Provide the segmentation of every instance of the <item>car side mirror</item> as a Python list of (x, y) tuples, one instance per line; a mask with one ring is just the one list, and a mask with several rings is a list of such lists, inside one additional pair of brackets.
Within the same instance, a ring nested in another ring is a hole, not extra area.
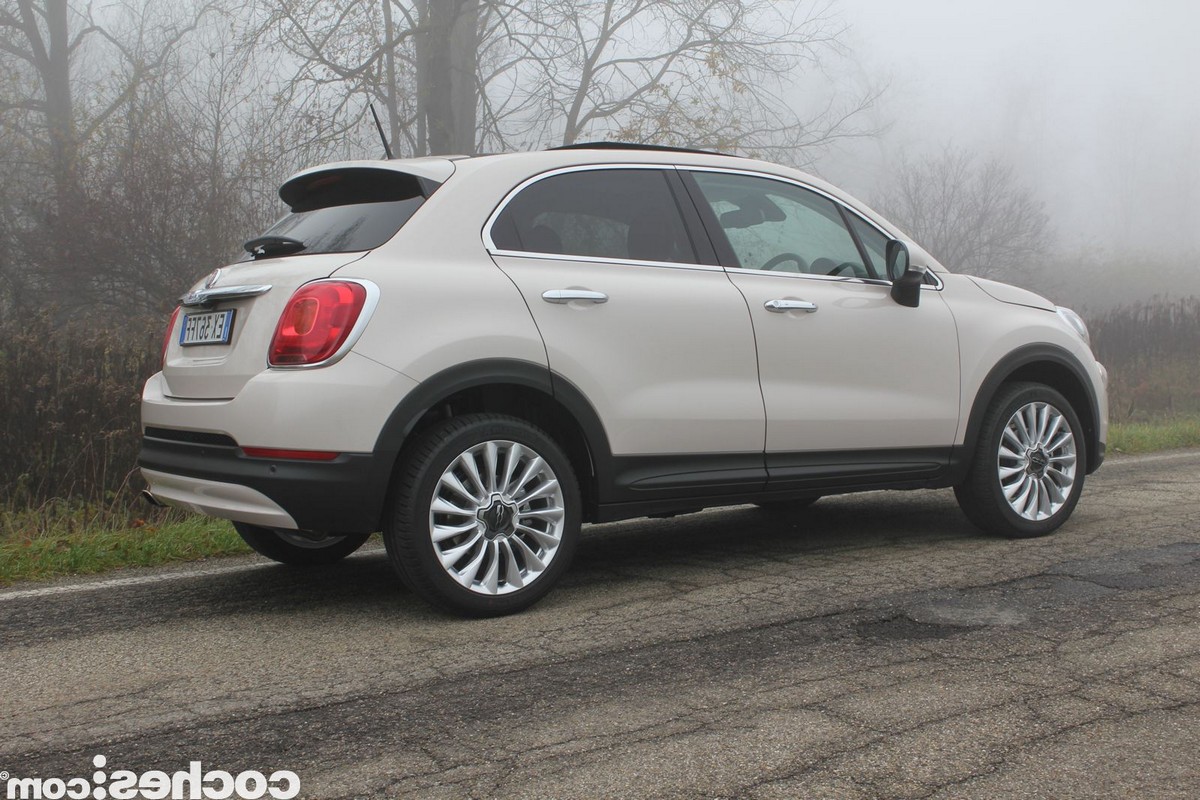
[(885, 256), (888, 279), (894, 281), (903, 275), (908, 269), (910, 261), (910, 255), (906, 244), (902, 241), (893, 239), (887, 243)]
[(909, 250), (903, 241), (892, 240), (887, 243), (886, 255), (887, 273), (892, 282), (891, 296), (896, 303), (908, 307), (918, 307), (920, 300), (920, 291), (924, 281), (924, 270), (911, 266)]

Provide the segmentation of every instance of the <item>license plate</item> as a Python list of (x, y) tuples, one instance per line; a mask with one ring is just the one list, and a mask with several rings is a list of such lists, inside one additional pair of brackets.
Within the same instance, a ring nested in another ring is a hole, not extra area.
[(221, 344), (228, 344), (230, 340), (235, 313), (233, 309), (222, 311), (197, 314), (184, 314), (179, 342), (183, 346)]

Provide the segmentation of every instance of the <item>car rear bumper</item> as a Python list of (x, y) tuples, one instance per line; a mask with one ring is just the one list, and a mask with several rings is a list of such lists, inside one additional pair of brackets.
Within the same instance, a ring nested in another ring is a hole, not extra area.
[(265, 527), (294, 530), (299, 527), (291, 515), (264, 494), (245, 486), (161, 472), (143, 467), (141, 472), (149, 487), (148, 491), (155, 502), (170, 506), (185, 508), (199, 514), (235, 520)]
[(185, 441), (200, 438), (189, 432), (152, 429), (143, 439), (138, 462), (154, 499), (211, 516), (270, 527), (338, 533), (366, 533), (379, 530), (394, 457), (373, 453), (342, 453), (330, 461), (300, 461), (247, 457), (231, 438), (213, 437), (207, 441)]

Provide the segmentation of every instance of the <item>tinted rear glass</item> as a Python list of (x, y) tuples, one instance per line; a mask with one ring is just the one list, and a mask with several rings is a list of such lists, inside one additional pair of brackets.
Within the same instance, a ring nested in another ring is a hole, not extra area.
[(353, 168), (313, 175), (285, 184), (279, 193), (293, 210), (265, 231), (262, 236), (279, 236), (299, 240), (306, 246), (299, 254), (355, 252), (374, 249), (389, 240), (417, 211), (437, 185), (407, 174), (386, 170), (363, 168)]
[(525, 188), (509, 203), (494, 224), (491, 233), (494, 244), (502, 250), (640, 261), (696, 263), (696, 254), (687, 233), (677, 202), (663, 173), (653, 169), (606, 169), (571, 172), (545, 178)]

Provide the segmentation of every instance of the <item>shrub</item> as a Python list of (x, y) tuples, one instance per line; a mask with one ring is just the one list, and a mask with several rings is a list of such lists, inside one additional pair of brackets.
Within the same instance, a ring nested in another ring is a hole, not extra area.
[(1175, 300), (1157, 298), (1151, 302), (1116, 308), (1088, 321), (1097, 358), (1109, 369), (1111, 415), (1114, 420), (1125, 421), (1200, 412), (1200, 298), (1191, 297)]
[(131, 508), (137, 493), (135, 464), (140, 440), (139, 401), (141, 385), (158, 367), (163, 323), (125, 318), (119, 313), (111, 317), (58, 320), (48, 314), (21, 318), (8, 317), (0, 326), (0, 406), (5, 410), (0, 429), (0, 481), (5, 493), (3, 506), (9, 510), (44, 506), (55, 499), (68, 499), (112, 509)]

